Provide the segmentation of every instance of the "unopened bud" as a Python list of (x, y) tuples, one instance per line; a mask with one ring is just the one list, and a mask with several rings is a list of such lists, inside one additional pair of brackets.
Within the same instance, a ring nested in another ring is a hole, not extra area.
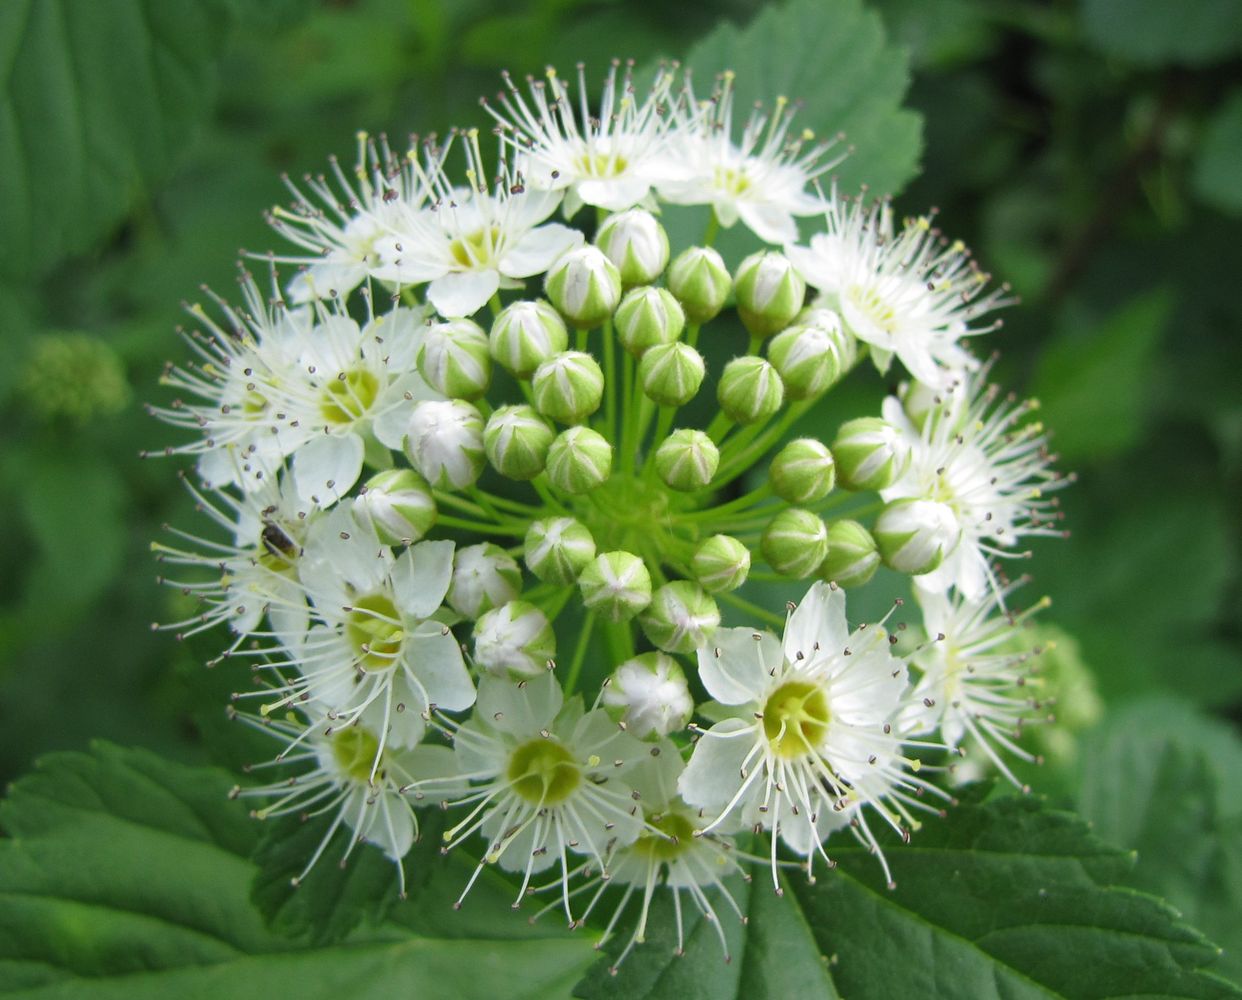
[(617, 667), (603, 691), (601, 700), (605, 709), (616, 721), (624, 723), (629, 734), (643, 740), (657, 739), (684, 728), (691, 718), (694, 705), (683, 670), (676, 660), (664, 653), (650, 652), (629, 659)]
[(778, 252), (764, 250), (747, 257), (738, 268), (735, 280), (735, 290), (738, 312), (745, 326), (752, 334), (764, 337), (769, 336), (787, 327), (802, 309), (806, 288), (805, 283), (788, 258)]
[(583, 426), (577, 426), (568, 429), (556, 437), (550, 446), (547, 463), (547, 473), (549, 480), (556, 489), (572, 495), (584, 494), (607, 480), (611, 471), (613, 452), (612, 445), (600, 433)]
[(496, 675), (510, 674), (520, 678), (530, 678), (546, 671), (556, 652), (554, 632), (545, 614), (536, 606), (524, 601), (514, 600), (488, 611), (477, 621), (474, 632), (474, 660), (482, 668)]
[(777, 573), (795, 578), (804, 578), (813, 574), (822, 563), (828, 552), (827, 527), (819, 516), (805, 509), (789, 508), (777, 514), (763, 531), (759, 546), (764, 558)]
[(404, 446), (407, 457), (430, 484), (440, 489), (461, 489), (473, 484), (482, 472), (484, 464), (483, 423), (480, 413), (472, 404), (459, 400), (429, 400), (418, 403), (411, 414)]
[(518, 597), (521, 590), (521, 571), (516, 561), (495, 543), (483, 543), (455, 549), (452, 576), (446, 599), (451, 608), (467, 618), (476, 619), (482, 613)]
[(447, 397), (474, 400), (484, 395), (490, 385), (491, 369), (488, 336), (481, 327), (466, 318), (433, 324), (426, 328), (417, 359), (419, 372), (430, 386)]
[(666, 281), (669, 289), (681, 304), (688, 319), (693, 323), (702, 324), (714, 318), (723, 309), (732, 288), (732, 279), (720, 254), (713, 249), (705, 247), (690, 247), (675, 258), (669, 268)]
[(532, 407), (523, 404), (500, 407), (488, 418), (483, 435), (485, 451), (489, 462), (501, 474), (515, 480), (530, 480), (543, 471), (550, 446), (555, 436), (555, 431)]
[(626, 351), (637, 358), (650, 348), (677, 340), (684, 328), (685, 318), (682, 306), (667, 289), (645, 286), (632, 289), (623, 298), (614, 316), (614, 326), (619, 342)]
[(835, 483), (835, 465), (832, 453), (819, 439), (801, 438), (788, 443), (774, 457), (769, 470), (769, 477), (773, 490), (779, 498), (789, 503), (803, 505), (815, 503), (828, 495)]
[(681, 341), (650, 348), (643, 356), (639, 364), (638, 375), (645, 395), (658, 404), (665, 406), (681, 406), (693, 399), (701, 386), (705, 373), (705, 361), (698, 351)]
[(739, 539), (725, 534), (717, 534), (703, 541), (693, 555), (691, 569), (696, 579), (706, 590), (717, 593), (731, 591), (741, 586), (746, 581), (751, 565), (750, 551)]
[(832, 523), (828, 530), (828, 555), (820, 567), (819, 574), (822, 578), (846, 589), (861, 587), (871, 580), (880, 564), (881, 559), (875, 539), (863, 525), (856, 521), (845, 519)]
[(720, 625), (721, 615), (714, 599), (693, 582), (681, 580), (666, 584), (654, 592), (650, 605), (639, 616), (639, 623), (648, 640), (658, 648), (670, 653), (688, 654), (704, 645)]
[(582, 523), (568, 517), (556, 517), (533, 522), (527, 532), (524, 541), (524, 560), (531, 573), (543, 582), (559, 585), (573, 584), (585, 566), (596, 557), (596, 544), (590, 532)]
[(514, 302), (504, 308), (494, 320), (489, 337), (489, 347), (492, 358), (516, 377), (522, 379), (529, 378), (542, 363), (567, 349), (568, 333), (560, 314), (545, 300)]
[(551, 302), (571, 324), (581, 329), (588, 329), (601, 324), (611, 316), (621, 298), (621, 278), (617, 268), (599, 248), (591, 246), (585, 246), (570, 251), (561, 257), (548, 272), (545, 282), (545, 290)]
[(784, 392), (780, 377), (773, 366), (763, 359), (755, 356), (744, 356), (732, 360), (725, 366), (717, 387), (717, 399), (724, 413), (736, 423), (743, 425), (761, 422), (773, 416), (784, 402)]
[(939, 567), (945, 557), (957, 544), (961, 534), (960, 526), (954, 512), (948, 505), (938, 501), (913, 499), (904, 499), (888, 504), (877, 518), (874, 536), (885, 565), (899, 572), (917, 576), (932, 572)]
[(599, 365), (589, 353), (567, 350), (542, 363), (533, 375), (532, 385), (535, 404), (541, 413), (563, 423), (572, 424), (577, 423), (596, 411), (601, 403), (604, 387), (604, 375)]
[(909, 458), (909, 449), (903, 442), (899, 431), (880, 417), (863, 417), (848, 421), (840, 427), (832, 446), (839, 481), (844, 488), (857, 491), (883, 489), (892, 484), (904, 470)]
[(420, 540), (436, 522), (437, 509), (431, 491), (426, 482), (413, 469), (387, 469), (371, 477), (361, 489), (355, 505), (356, 517), (372, 527), (380, 541), (387, 545), (409, 544)]
[(664, 229), (650, 212), (635, 208), (609, 216), (603, 223), (596, 236), (595, 243), (618, 269), (623, 286), (627, 288), (651, 283), (663, 272), (669, 258), (669, 241)]
[(794, 325), (777, 334), (767, 345), (767, 357), (781, 376), (788, 398), (796, 400), (810, 399), (820, 395), (837, 382), (853, 362), (855, 347), (851, 336), (845, 332), (836, 313), (826, 309), (813, 309), (803, 314)]
[(655, 468), (662, 481), (671, 488), (683, 492), (690, 492), (707, 486), (715, 475), (719, 464), (719, 450), (710, 437), (702, 431), (695, 429), (680, 429), (669, 435), (659, 446), (655, 455)]
[(586, 566), (577, 579), (584, 605), (608, 621), (619, 622), (630, 620), (646, 608), (651, 602), (652, 590), (650, 575), (642, 559), (624, 550), (602, 553)]

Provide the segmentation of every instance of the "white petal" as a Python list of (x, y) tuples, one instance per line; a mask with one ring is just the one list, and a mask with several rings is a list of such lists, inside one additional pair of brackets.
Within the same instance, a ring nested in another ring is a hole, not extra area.
[(620, 177), (606, 180), (592, 179), (580, 181), (574, 186), (574, 191), (583, 203), (612, 211), (622, 211), (634, 206), (643, 200), (650, 190), (650, 182), (644, 178)]
[(509, 680), (488, 675), (480, 681), (476, 713), (489, 725), (503, 732), (524, 738), (530, 738), (549, 726), (560, 711), (563, 701), (562, 691), (551, 671), (531, 679), (522, 689)]
[(357, 481), (363, 465), (364, 445), (360, 435), (349, 433), (342, 435), (324, 435), (313, 438), (297, 451), (293, 459), (293, 475), (299, 498), (305, 502), (316, 502), (325, 507), (347, 493)]
[(759, 633), (747, 628), (719, 629), (713, 637), (711, 645), (700, 649), (698, 653), (699, 677), (710, 695), (722, 704), (739, 705), (757, 701), (762, 697), (770, 679), (769, 671), (781, 663), (782, 655), (779, 643), (770, 633)]
[(811, 239), (809, 248), (790, 244), (786, 245), (784, 249), (785, 254), (801, 277), (811, 286), (826, 291), (836, 290), (839, 284), (840, 277), (832, 266), (831, 256), (827, 252), (827, 238), (822, 234), (818, 234)]
[(813, 660), (817, 651), (830, 655), (836, 655), (848, 645), (849, 633), (845, 612), (845, 595), (843, 590), (832, 588), (822, 581), (814, 584), (789, 619), (784, 633), (783, 650), (786, 659), (792, 663), (797, 662), (799, 653), (807, 660)]
[(499, 273), (494, 270), (473, 270), (447, 273), (433, 280), (427, 289), (427, 298), (440, 314), (447, 318), (468, 317), (478, 311), (499, 289)]
[(771, 244), (779, 244), (791, 243), (799, 237), (797, 226), (790, 212), (781, 206), (770, 204), (756, 204), (743, 201), (737, 204), (737, 211), (744, 224), (761, 239)]
[(501, 273), (512, 278), (525, 278), (547, 270), (561, 255), (582, 244), (583, 238), (581, 231), (556, 223), (551, 223), (526, 233), (501, 259), (498, 266)]
[(433, 623), (427, 623), (419, 633), (407, 638), (403, 654), (404, 669), (419, 680), (432, 704), (447, 710), (456, 711), (468, 708), (475, 703), (476, 693), (457, 641), (451, 632), (443, 631)]
[[(727, 805), (743, 784), (741, 769), (747, 755), (754, 749), (757, 740), (765, 739), (757, 722), (734, 719), (725, 721), (715, 726), (700, 738), (686, 767), (678, 781), (678, 789), (682, 797), (688, 804), (708, 809), (719, 809)], [(762, 791), (763, 779), (757, 777), (752, 785), (756, 795)], [(751, 769), (762, 766), (762, 755), (756, 755), (757, 759), (751, 763)], [(736, 735), (747, 730), (753, 731), (751, 736)]]
[(428, 619), (441, 605), (451, 583), (454, 548), (454, 543), (446, 540), (420, 542), (406, 550), (397, 560), (392, 572), (392, 581), (396, 603), (405, 614), (418, 619)]

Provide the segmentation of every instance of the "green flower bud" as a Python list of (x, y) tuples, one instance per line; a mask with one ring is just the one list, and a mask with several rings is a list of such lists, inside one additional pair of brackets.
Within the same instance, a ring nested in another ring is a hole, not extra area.
[(426, 400), (417, 404), (410, 417), (404, 444), (405, 453), (415, 467), (432, 486), (443, 489), (461, 489), (476, 482), (484, 468), (483, 422), (477, 407), (460, 400)]
[(552, 303), (569, 322), (580, 329), (588, 329), (601, 324), (611, 316), (621, 298), (621, 277), (616, 267), (601, 250), (590, 245), (569, 251), (550, 268), (545, 281), (545, 290)]
[(746, 581), (751, 565), (750, 550), (738, 539), (728, 535), (717, 534), (703, 541), (693, 555), (691, 569), (698, 582), (709, 592), (727, 592), (739, 587)]
[(578, 583), (585, 606), (608, 621), (619, 622), (630, 620), (651, 604), (652, 587), (649, 573), (642, 559), (624, 550), (602, 553), (586, 566), (579, 576)]
[(454, 555), (452, 576), (446, 599), (451, 608), (467, 618), (476, 619), (483, 613), (517, 598), (521, 591), (522, 575), (518, 563), (494, 542), (475, 545), (457, 548)]
[(944, 397), (940, 390), (927, 387), (923, 383), (915, 381), (901, 385), (900, 396), (904, 411), (916, 428), (921, 430), (931, 412), (942, 408)]
[(874, 536), (885, 565), (899, 572), (915, 576), (930, 573), (940, 566), (945, 556), (956, 546), (962, 532), (954, 512), (947, 504), (933, 500), (905, 499), (888, 504), (877, 518)]
[(720, 254), (713, 249), (705, 247), (691, 247), (679, 254), (670, 265), (666, 280), (667, 286), (683, 307), (685, 314), (691, 322), (701, 324), (713, 319), (725, 305), (732, 288), (732, 279)]
[(489, 347), (492, 358), (516, 377), (522, 379), (529, 378), (540, 365), (568, 347), (568, 333), (560, 314), (544, 300), (514, 302), (503, 309), (494, 320), (489, 337)]
[(596, 557), (596, 544), (590, 532), (582, 523), (568, 517), (558, 517), (534, 521), (527, 532), (524, 541), (524, 560), (531, 573), (543, 582), (559, 585), (573, 584), (585, 566)]
[(768, 525), (761, 536), (760, 547), (765, 560), (777, 573), (796, 578), (804, 578), (813, 574), (823, 562), (828, 552), (827, 526), (818, 515), (800, 508), (789, 508), (777, 514)]
[(681, 305), (667, 289), (646, 286), (632, 289), (623, 298), (614, 318), (614, 325), (618, 339), (624, 349), (637, 359), (649, 348), (677, 340), (684, 328), (685, 316)]
[(781, 449), (774, 458), (769, 469), (770, 482), (774, 491), (779, 498), (791, 504), (811, 504), (826, 497), (833, 488), (835, 480), (835, 467), (832, 452), (817, 439), (801, 438), (790, 442)]
[(555, 430), (529, 405), (503, 406), (492, 413), (485, 425), (483, 439), (487, 458), (494, 468), (503, 475), (516, 480), (530, 480), (543, 471), (550, 446), (555, 436)]
[(879, 566), (881, 559), (875, 539), (867, 529), (857, 521), (843, 519), (830, 524), (828, 531), (829, 554), (819, 568), (819, 576), (846, 589), (861, 587), (871, 580)]
[(610, 476), (613, 453), (612, 445), (600, 433), (583, 426), (576, 426), (564, 431), (554, 439), (549, 450), (547, 462), (547, 475), (552, 485), (562, 492), (573, 495), (579, 495), (587, 492), (603, 483)]
[(488, 611), (478, 619), (474, 631), (474, 660), (477, 665), (490, 673), (502, 676), (507, 674), (519, 679), (533, 677), (548, 669), (555, 656), (555, 635), (546, 615), (536, 606), (524, 601), (514, 600)]
[(537, 368), (531, 381), (535, 403), (541, 413), (563, 423), (572, 424), (577, 423), (596, 411), (601, 403), (604, 387), (604, 375), (599, 365), (589, 353), (575, 351), (565, 351), (546, 361)]
[(30, 339), (30, 352), (17, 386), (23, 401), (35, 416), (47, 422), (62, 421), (82, 427), (122, 411), (130, 402), (131, 392), (123, 359), (107, 341), (91, 333), (43, 333)]
[(595, 243), (618, 269), (623, 286), (627, 288), (652, 282), (663, 272), (669, 258), (670, 251), (668, 238), (662, 226), (650, 212), (636, 208), (610, 215), (596, 234)]
[(422, 345), (418, 351), (417, 366), (425, 381), (435, 390), (448, 397), (469, 400), (474, 400), (483, 396), (490, 384), (491, 370), (488, 336), (478, 324), (466, 319), (431, 324), (426, 328)]
[(735, 290), (738, 312), (746, 328), (754, 335), (766, 337), (784, 329), (798, 314), (802, 308), (807, 286), (789, 260), (781, 253), (764, 250), (747, 257), (739, 266), (735, 279)]
[(701, 386), (705, 373), (705, 363), (703, 357), (693, 348), (681, 341), (652, 347), (646, 352), (639, 363), (638, 374), (644, 393), (655, 402), (664, 406), (681, 406), (693, 399)]
[(420, 540), (431, 528), (436, 520), (437, 510), (430, 488), (413, 469), (386, 469), (371, 477), (360, 490), (355, 506), (355, 513), (359, 520), (371, 526), (381, 541), (387, 545), (409, 544)]
[(780, 377), (773, 366), (763, 359), (755, 356), (744, 356), (730, 361), (725, 367), (717, 387), (717, 399), (724, 413), (736, 423), (744, 425), (760, 422), (769, 418), (779, 410), (784, 400), (784, 392)]
[(719, 464), (719, 449), (707, 434), (697, 429), (680, 429), (669, 435), (659, 446), (655, 455), (655, 468), (662, 481), (674, 490), (689, 492), (708, 486), (715, 474)]
[(654, 592), (650, 605), (639, 616), (639, 624), (651, 644), (669, 653), (689, 654), (708, 642), (720, 624), (721, 616), (715, 600), (694, 583), (680, 580), (666, 584)]
[(614, 720), (622, 724), (631, 735), (644, 740), (655, 740), (682, 729), (689, 723), (694, 705), (683, 670), (676, 660), (664, 653), (650, 652), (628, 659), (617, 667), (604, 686), (601, 699), (604, 708)]
[(839, 480), (844, 488), (857, 491), (884, 489), (893, 483), (902, 473), (909, 458), (909, 450), (903, 443), (897, 429), (879, 417), (863, 417), (848, 421), (840, 427), (832, 446)]
[(774, 337), (767, 345), (767, 357), (781, 376), (788, 397), (795, 400), (814, 398), (824, 392), (838, 381), (853, 362), (855, 350), (851, 336), (845, 332), (837, 315), (827, 308), (806, 311), (796, 323)]

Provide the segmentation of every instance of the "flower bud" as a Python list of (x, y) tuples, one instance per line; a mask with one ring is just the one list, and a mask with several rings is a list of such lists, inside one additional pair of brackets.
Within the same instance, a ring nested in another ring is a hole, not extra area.
[(568, 333), (560, 314), (544, 300), (512, 302), (499, 313), (492, 324), (489, 340), (489, 347), (492, 358), (516, 377), (522, 379), (529, 378), (541, 364), (568, 347)]
[(429, 400), (418, 403), (411, 414), (404, 443), (405, 453), (415, 467), (433, 487), (445, 489), (460, 489), (473, 484), (482, 472), (484, 464), (483, 425), (481, 415), (472, 404), (459, 400)]
[(483, 613), (517, 598), (521, 591), (521, 571), (516, 561), (497, 545), (491, 542), (457, 548), (454, 554), (452, 576), (446, 599), (451, 608), (467, 618), (476, 619)]
[(488, 418), (483, 435), (485, 451), (489, 462), (501, 474), (515, 480), (530, 480), (543, 471), (550, 446), (555, 436), (555, 430), (529, 405), (512, 405), (499, 408)]
[(746, 581), (751, 565), (750, 550), (738, 539), (724, 534), (717, 534), (703, 541), (692, 556), (691, 570), (700, 584), (709, 592), (727, 592), (739, 587)]
[(853, 361), (854, 348), (850, 335), (845, 332), (836, 313), (826, 309), (815, 309), (807, 312), (794, 325), (779, 333), (767, 345), (767, 356), (782, 378), (787, 396), (794, 401), (813, 398), (823, 393), (840, 379)]
[(745, 356), (731, 360), (725, 367), (717, 387), (717, 399), (722, 409), (729, 418), (739, 424), (745, 425), (760, 422), (769, 418), (779, 410), (784, 401), (784, 390), (779, 376), (773, 366), (763, 359), (755, 356)]
[(535, 404), (541, 413), (563, 423), (576, 424), (597, 410), (602, 399), (604, 386), (604, 375), (595, 359), (585, 352), (565, 351), (546, 361), (537, 368), (533, 376), (532, 385)]
[(608, 621), (615, 622), (627, 621), (645, 609), (652, 600), (652, 587), (649, 573), (642, 559), (631, 553), (623, 551), (601, 553), (582, 570), (578, 582), (584, 605)]
[(676, 660), (662, 653), (650, 652), (629, 659), (618, 666), (603, 689), (601, 701), (606, 711), (617, 721), (624, 724), (630, 735), (642, 740), (655, 740), (684, 728), (690, 720), (694, 705), (683, 670)]
[(761, 536), (760, 547), (765, 560), (777, 573), (796, 578), (806, 578), (818, 569), (828, 552), (827, 527), (818, 515), (800, 508), (789, 508), (777, 514), (768, 525)]
[(735, 290), (738, 312), (748, 331), (757, 336), (769, 336), (787, 327), (802, 309), (806, 288), (805, 283), (788, 258), (778, 252), (765, 250), (753, 254), (742, 261), (735, 278)]
[(787, 443), (775, 456), (770, 466), (769, 477), (773, 490), (780, 499), (792, 504), (811, 504), (826, 497), (833, 488), (835, 480), (835, 467), (833, 455), (823, 443), (814, 438), (801, 438)]
[(863, 525), (856, 521), (845, 519), (830, 524), (828, 531), (829, 554), (819, 568), (819, 576), (846, 589), (861, 587), (871, 580), (879, 566), (881, 559), (875, 539)]
[(531, 573), (543, 582), (559, 585), (573, 584), (585, 566), (596, 557), (595, 542), (590, 532), (583, 524), (569, 517), (557, 517), (534, 521), (527, 532), (524, 541), (524, 560)]
[(586, 329), (599, 325), (609, 318), (617, 306), (621, 296), (621, 278), (617, 268), (601, 250), (591, 245), (568, 251), (550, 268), (545, 281), (545, 291), (556, 309), (577, 328)]
[(635, 208), (608, 216), (598, 231), (594, 242), (618, 269), (623, 286), (627, 288), (651, 283), (662, 273), (668, 262), (670, 250), (668, 238), (662, 226), (651, 213), (643, 209)]
[(355, 506), (355, 513), (359, 520), (371, 526), (382, 543), (388, 545), (408, 544), (418, 541), (430, 530), (436, 519), (437, 509), (431, 492), (425, 481), (410, 468), (381, 471), (369, 479), (360, 490)]
[(888, 504), (877, 518), (874, 536), (885, 565), (899, 572), (917, 576), (929, 573), (938, 568), (945, 556), (956, 546), (962, 532), (954, 512), (947, 504), (933, 500), (905, 499)]
[(669, 267), (666, 282), (669, 289), (681, 304), (688, 319), (693, 323), (702, 324), (714, 318), (725, 305), (732, 287), (732, 279), (720, 254), (713, 249), (705, 247), (690, 247), (678, 255)]
[(677, 340), (684, 328), (685, 314), (678, 300), (666, 289), (646, 286), (632, 289), (623, 298), (614, 317), (614, 327), (622, 347), (635, 358), (640, 357), (649, 348)]
[(913, 381), (902, 385), (900, 392), (900, 397), (904, 411), (916, 428), (922, 429), (928, 417), (933, 411), (941, 409), (945, 399), (942, 390), (931, 388), (918, 381)]
[(693, 399), (701, 386), (705, 373), (705, 363), (703, 357), (693, 348), (681, 341), (649, 348), (639, 363), (638, 374), (645, 395), (658, 404), (665, 406), (681, 406)]
[(639, 617), (639, 622), (645, 635), (652, 644), (669, 653), (688, 654), (705, 644), (720, 625), (721, 615), (714, 599), (703, 591), (695, 582), (679, 580), (661, 586), (653, 595), (650, 604)]
[(857, 491), (882, 489), (892, 484), (902, 473), (909, 457), (909, 451), (902, 441), (899, 431), (880, 417), (863, 417), (848, 421), (840, 427), (832, 446), (839, 480), (844, 488)]
[(474, 629), (474, 660), (483, 669), (497, 675), (511, 674), (520, 677), (533, 677), (548, 669), (555, 656), (555, 634), (545, 614), (536, 606), (525, 601), (514, 600), (488, 611), (479, 618)]
[(547, 460), (547, 472), (549, 480), (554, 487), (562, 492), (573, 495), (583, 494), (603, 483), (610, 476), (613, 453), (612, 445), (601, 434), (584, 426), (578, 426), (567, 429), (555, 438), (550, 447)]
[(417, 359), (417, 366), (425, 381), (438, 392), (451, 398), (473, 400), (482, 397), (491, 383), (491, 361), (487, 334), (475, 323), (466, 319), (431, 324), (426, 328)]
[(680, 429), (669, 435), (659, 446), (655, 455), (655, 468), (662, 481), (671, 488), (683, 492), (690, 492), (707, 486), (715, 475), (719, 462), (719, 449), (707, 434), (697, 429)]

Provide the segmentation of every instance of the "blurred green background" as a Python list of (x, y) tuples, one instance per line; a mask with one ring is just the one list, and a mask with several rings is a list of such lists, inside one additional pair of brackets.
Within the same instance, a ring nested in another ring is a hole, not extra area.
[[(181, 644), (149, 625), (170, 613), (170, 595), (156, 586), (148, 544), (164, 522), (194, 522), (171, 462), (137, 457), (173, 434), (143, 414), (164, 362), (184, 356), (174, 331), (203, 282), (228, 295), (239, 250), (278, 247), (260, 213), (285, 198), (279, 175), (322, 171), (331, 152), (352, 164), (356, 129), (403, 134), (485, 122), (477, 97), (496, 92), (501, 67), (519, 75), (582, 60), (601, 71), (611, 56), (679, 56), (723, 18), (745, 23), (761, 5), (751, 0), (641, 5), (605, 0), (271, 0), (10, 1), (0, 7), (0, 54), (8, 79), (0, 125), (0, 553), (0, 776), (11, 779), (41, 753), (104, 737), (190, 759), (204, 757), (233, 681), (202, 670), (219, 637)], [(1235, 726), (1242, 717), (1242, 589), (1239, 582), (1242, 504), (1242, 0), (875, 0), (891, 38), (908, 48), (912, 77), (907, 104), (925, 114), (923, 171), (897, 201), (909, 213), (938, 205), (943, 226), (1024, 299), (986, 346), (1003, 350), (1003, 380), (1040, 398), (1058, 450), (1080, 481), (1062, 495), (1073, 541), (1040, 545), (1030, 566), (1064, 635), (1053, 666), (1068, 672), (1061, 726), (1047, 737), (1048, 765), (1036, 783), (1076, 802), (1109, 838), (1180, 864), (1140, 868), (1138, 882), (1170, 895), (1220, 939), (1214, 918), (1242, 901), (1242, 802), (1229, 773), (1242, 762)], [(1135, 813), (1134, 794), (1185, 822), (1159, 825)]]

